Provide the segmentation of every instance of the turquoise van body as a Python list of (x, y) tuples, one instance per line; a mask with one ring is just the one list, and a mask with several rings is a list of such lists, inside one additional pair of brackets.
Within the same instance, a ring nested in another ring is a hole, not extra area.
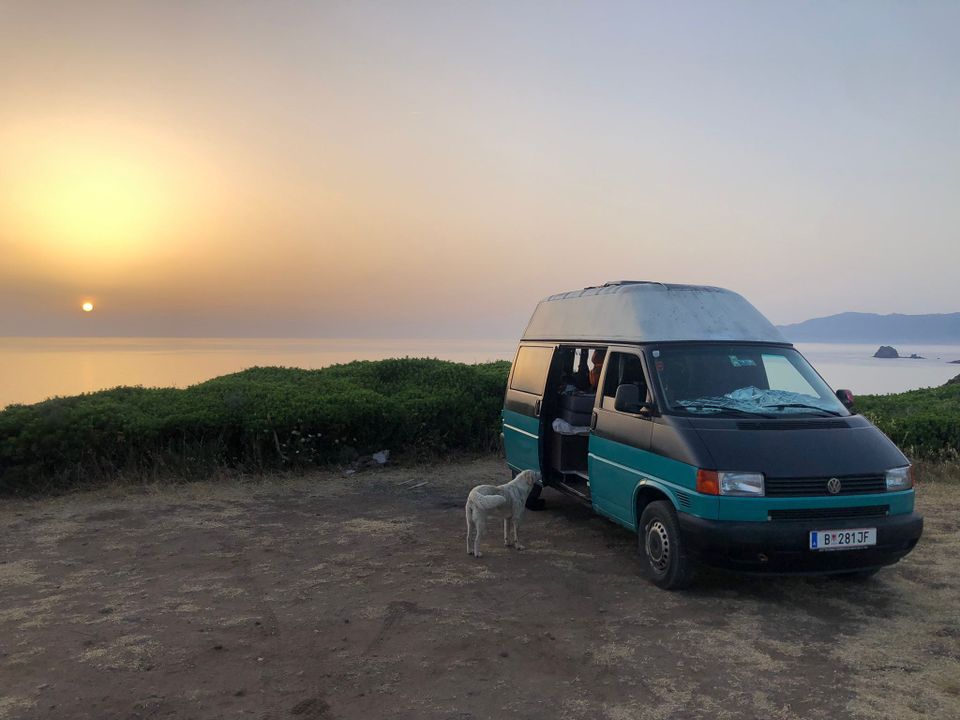
[[(915, 511), (910, 463), (887, 437), (851, 408), (844, 390), (835, 394), (779, 331), (741, 296), (720, 288), (641, 282), (620, 282), (549, 297), (539, 304), (520, 343), (510, 374), (502, 414), (504, 446), (508, 465), (515, 472), (531, 468), (542, 472), (543, 484), (579, 499), (603, 516), (637, 533), (653, 582), (669, 588), (685, 585), (699, 564), (751, 572), (870, 574), (908, 554), (921, 536), (923, 520)], [(595, 387), (590, 382), (589, 363), (604, 354)]]

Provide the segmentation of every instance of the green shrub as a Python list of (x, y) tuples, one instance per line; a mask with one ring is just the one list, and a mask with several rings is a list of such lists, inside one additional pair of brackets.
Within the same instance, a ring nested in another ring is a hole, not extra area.
[[(500, 430), (499, 416), (510, 363), (503, 361), (475, 366), (429, 359), (396, 359), (380, 361), (359, 361), (318, 370), (264, 367), (221, 377), (181, 390), (125, 387), (73, 397), (57, 398), (33, 405), (13, 405), (0, 413), (0, 493), (33, 493), (65, 488), (117, 475), (203, 477), (219, 467), (258, 471), (353, 462), (357, 457), (387, 448), (400, 455), (426, 456), (457, 450), (482, 451), (496, 447)], [(911, 457), (936, 459), (960, 454), (960, 383), (956, 379), (943, 386), (893, 395), (859, 396), (856, 406)]]
[(206, 475), (217, 466), (259, 471), (343, 462), (383, 449), (407, 455), (425, 455), (457, 450), (477, 451), (495, 448), (500, 431), (498, 423), (509, 362), (469, 365), (429, 359), (399, 359), (370, 362), (362, 361), (316, 370), (268, 367), (250, 369), (180, 390), (123, 387), (74, 397), (58, 398), (28, 406), (12, 406), (0, 413), (0, 493), (27, 493), (67, 487), (122, 473), (137, 476), (159, 473), (189, 477)]
[(856, 408), (872, 421), (911, 457), (934, 459), (945, 456), (956, 456), (960, 449), (960, 375), (942, 386), (887, 395), (860, 396), (856, 400)]

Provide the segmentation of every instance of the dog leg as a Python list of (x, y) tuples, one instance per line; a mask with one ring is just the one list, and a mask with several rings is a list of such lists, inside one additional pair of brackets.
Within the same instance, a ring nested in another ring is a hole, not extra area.
[(510, 547), (511, 543), (509, 536), (511, 518), (504, 518), (504, 547)]
[(485, 528), (485, 519), (482, 515), (474, 518), (474, 525), (476, 529), (476, 532), (474, 544), (474, 557), (479, 558), (483, 556), (480, 550), (480, 543), (483, 532)]
[(520, 544), (518, 537), (518, 522), (515, 518), (512, 522), (513, 528), (513, 544), (516, 550), (520, 551), (524, 549), (524, 546)]
[(472, 525), (471, 521), (472, 511), (468, 504), (465, 509), (466, 519), (466, 547), (468, 555), (472, 554), (471, 545), (471, 533)]

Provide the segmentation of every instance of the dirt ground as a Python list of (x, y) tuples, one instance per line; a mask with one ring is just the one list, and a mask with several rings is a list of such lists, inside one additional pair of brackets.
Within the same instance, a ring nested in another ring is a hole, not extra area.
[(864, 584), (825, 579), (759, 579), (708, 572), (689, 592), (667, 594), (638, 576), (633, 535), (547, 490), (547, 510), (527, 514), (521, 534), (527, 550), (504, 549), (501, 537), (491, 536), (480, 561), (465, 553), (463, 502), (471, 485), (508, 479), (501, 460), (485, 459), (429, 467), (385, 469), (349, 476), (322, 474), (290, 480), (208, 482), (176, 487), (102, 490), (39, 501), (6, 501), (0, 509), (0, 718), (427, 718), (467, 720), (473, 718), (960, 718), (960, 483), (926, 482), (917, 493), (927, 521), (925, 537), (913, 555)]

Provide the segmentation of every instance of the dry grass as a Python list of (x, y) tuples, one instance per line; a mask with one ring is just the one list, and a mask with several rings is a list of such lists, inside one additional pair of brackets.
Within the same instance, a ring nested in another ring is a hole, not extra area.
[(81, 654), (80, 660), (94, 664), (100, 670), (119, 670), (130, 669), (138, 671), (149, 670), (153, 665), (153, 657), (161, 651), (161, 645), (150, 637), (145, 635), (124, 635), (105, 646), (87, 650)]
[(837, 603), (838, 610), (858, 619), (856, 627), (838, 643), (833, 656), (853, 669), (852, 679), (856, 693), (849, 707), (856, 718), (888, 718), (892, 720), (920, 720), (924, 718), (960, 718), (960, 571), (960, 533), (957, 528), (960, 517), (960, 474), (953, 467), (921, 467), (921, 482), (918, 488), (918, 506), (925, 514), (924, 536), (914, 553), (894, 572), (881, 573), (872, 586), (887, 597), (887, 611), (880, 617), (849, 600)]
[(21, 560), (2, 564), (0, 564), (0, 584), (30, 585), (41, 578), (40, 573), (36, 572), (34, 563), (30, 561), (25, 561)]
[[(0, 509), (0, 530), (8, 541), (0, 571), (0, 720), (46, 717), (50, 704), (63, 703), (80, 718), (141, 716), (146, 696), (157, 716), (290, 716), (292, 707), (331, 707), (331, 718), (525, 717), (729, 720), (907, 720), (960, 718), (960, 466), (918, 464), (918, 507), (926, 516), (925, 538), (906, 560), (862, 584), (820, 579), (762, 579), (708, 574), (687, 593), (664, 593), (637, 577), (632, 534), (557, 498), (524, 521), (526, 552), (507, 550), (493, 537), (482, 561), (465, 555), (461, 500), (471, 485), (502, 480), (503, 466), (492, 460), (412, 470), (401, 468), (349, 479), (331, 474), (253, 482), (234, 480), (117, 492), (110, 488), (40, 501), (15, 501)], [(417, 475), (431, 476), (431, 487), (413, 492), (400, 483)], [(80, 706), (78, 698), (110, 704)]]
[(36, 704), (35, 701), (26, 698), (14, 696), (0, 696), (0, 720), (11, 720), (20, 717), (21, 713), (32, 707)]

